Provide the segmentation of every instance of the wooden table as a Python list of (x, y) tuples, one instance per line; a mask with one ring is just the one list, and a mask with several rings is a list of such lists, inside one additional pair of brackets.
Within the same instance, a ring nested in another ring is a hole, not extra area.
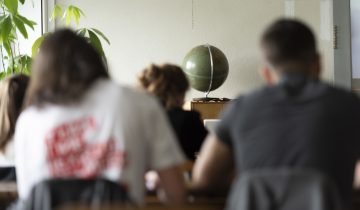
[(200, 112), (202, 120), (203, 119), (219, 119), (221, 113), (229, 102), (230, 101), (191, 101), (191, 110), (195, 110), (199, 112)]
[(0, 209), (4, 209), (10, 204), (14, 202), (18, 197), (17, 186), (15, 182), (3, 182), (1, 183), (0, 184)]

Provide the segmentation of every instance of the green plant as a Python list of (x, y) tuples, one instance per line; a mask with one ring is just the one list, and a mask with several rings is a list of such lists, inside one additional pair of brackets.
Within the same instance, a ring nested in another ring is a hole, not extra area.
[(18, 39), (19, 33), (26, 39), (28, 39), (28, 30), (29, 28), (33, 30), (36, 23), (19, 14), (18, 9), (19, 3), (24, 4), (26, 0), (0, 0), (0, 43), (1, 65), (3, 70), (0, 74), (0, 79), (9, 74), (18, 73), (29, 73), (30, 68), (32, 59), (28, 56), (21, 53), (19, 44)]
[[(26, 39), (28, 39), (28, 30), (34, 30), (34, 27), (37, 23), (19, 14), (18, 10), (19, 4), (24, 4), (26, 0), (0, 0), (0, 44), (1, 66), (0, 79), (10, 74), (21, 73), (29, 74), (30, 72), (32, 59), (36, 54), (40, 45), (46, 36), (51, 33), (45, 33), (35, 41), (32, 47), (32, 55), (30, 56), (20, 52), (21, 47), (19, 41), (19, 35), (23, 36)], [(85, 16), (84, 12), (79, 8), (73, 5), (63, 7), (59, 5), (55, 5), (50, 20), (55, 21), (63, 22), (66, 27), (69, 27), (73, 21), (78, 28), (81, 17)], [(103, 40), (110, 45), (108, 38), (100, 31), (94, 28), (80, 28), (76, 30), (77, 34), (83, 37), (96, 48), (103, 58), (106, 64), (106, 59), (102, 44), (100, 40)]]
[[(79, 21), (85, 14), (81, 9), (73, 5), (68, 6), (64, 9), (60, 4), (56, 4), (53, 9), (52, 14), (50, 20), (55, 21), (63, 22), (66, 27), (69, 27), (73, 21), (77, 28), (79, 25)], [(106, 43), (110, 45), (109, 39), (99, 30), (95, 28), (80, 28), (75, 31), (79, 36), (83, 37), (100, 53), (106, 63), (106, 58), (100, 38), (106, 42)], [(38, 38), (35, 42), (32, 49), (32, 56), (36, 55), (38, 48), (41, 44), (42, 40), (49, 34), (44, 34), (43, 36)]]

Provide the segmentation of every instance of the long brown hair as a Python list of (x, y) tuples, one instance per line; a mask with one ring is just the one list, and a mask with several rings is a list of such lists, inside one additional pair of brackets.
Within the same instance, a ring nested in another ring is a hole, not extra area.
[(6, 146), (13, 136), (15, 129), (15, 125), (18, 117), (21, 111), (26, 90), (29, 82), (29, 78), (24, 75), (15, 75), (8, 77), (4, 78), (0, 83), (0, 150), (4, 150)]
[(27, 94), (27, 106), (33, 105), (39, 107), (47, 103), (63, 105), (79, 101), (84, 94), (95, 81), (100, 78), (109, 78), (107, 70), (101, 57), (97, 51), (83, 38), (78, 36), (72, 30), (62, 29), (46, 37), (41, 46), (38, 54), (35, 59), (32, 71), (32, 77), (30, 83), (29, 90)]
[(183, 96), (189, 88), (189, 83), (186, 77), (181, 68), (175, 65), (168, 64), (160, 65), (160, 66), (152, 64), (148, 67), (144, 69), (138, 79), (140, 86), (144, 89), (158, 97), (159, 99), (166, 109), (169, 109), (178, 106), (178, 103), (177, 103), (179, 96)]

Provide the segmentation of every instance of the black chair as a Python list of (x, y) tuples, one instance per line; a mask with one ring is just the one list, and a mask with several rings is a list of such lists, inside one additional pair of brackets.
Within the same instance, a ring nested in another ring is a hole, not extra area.
[(332, 181), (323, 175), (314, 171), (287, 169), (267, 169), (263, 170), (256, 170), (243, 173), (235, 182), (228, 200), (226, 210), (338, 210), (342, 208), (339, 195), (335, 186)]
[(129, 198), (125, 188), (117, 183), (102, 179), (91, 180), (77, 179), (52, 179), (43, 181), (38, 184), (33, 188), (27, 201), (16, 207), (16, 209), (33, 210), (51, 210), (65, 205), (74, 204), (80, 204), (88, 206), (93, 209), (99, 208), (100, 205), (117, 204), (133, 204)]
[(0, 167), (0, 182), (4, 182), (2, 181), (8, 182), (12, 182), (16, 181), (16, 174), (15, 167)]

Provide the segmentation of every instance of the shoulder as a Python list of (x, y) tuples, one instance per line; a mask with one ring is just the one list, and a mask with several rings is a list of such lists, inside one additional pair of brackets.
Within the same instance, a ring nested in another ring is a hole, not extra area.
[[(352, 104), (357, 106), (360, 105), (360, 100), (358, 95), (351, 91), (346, 89), (328, 84), (323, 84), (324, 88), (326, 88), (327, 92), (327, 95), (335, 100), (339, 103), (346, 104)], [(359, 107), (360, 109), (360, 106)]]
[(135, 88), (122, 86), (121, 89), (122, 96), (124, 100), (126, 100), (131, 103), (135, 105), (135, 103), (137, 107), (141, 107), (142, 109), (147, 110), (160, 107), (160, 105), (157, 99), (152, 95), (142, 90), (136, 89)]
[(16, 123), (17, 125), (20, 124), (25, 123), (29, 121), (30, 122), (36, 119), (41, 112), (41, 110), (40, 109), (33, 106), (29, 106), (31, 107), (28, 107), (24, 110), (21, 113), (18, 118)]
[(97, 89), (100, 89), (102, 94), (104, 94), (108, 95), (112, 97), (120, 97), (122, 103), (130, 103), (135, 105), (135, 104), (146, 107), (147, 106), (151, 106), (155, 104), (156, 106), (157, 102), (156, 99), (151, 95), (143, 90), (132, 87), (119, 84), (111, 80), (107, 79), (105, 80), (99, 81), (97, 85)]

